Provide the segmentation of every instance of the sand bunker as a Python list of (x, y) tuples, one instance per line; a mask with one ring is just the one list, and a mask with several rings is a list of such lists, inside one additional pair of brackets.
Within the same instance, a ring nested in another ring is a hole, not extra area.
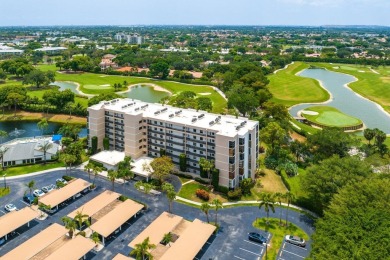
[(211, 93), (207, 92), (205, 93), (198, 93), (198, 94), (203, 96), (207, 95), (211, 95)]
[(100, 87), (109, 87), (111, 85), (109, 84), (102, 84), (104, 85), (100, 85)]
[(318, 112), (306, 110), (304, 110), (300, 112), (303, 114), (312, 115), (318, 115)]

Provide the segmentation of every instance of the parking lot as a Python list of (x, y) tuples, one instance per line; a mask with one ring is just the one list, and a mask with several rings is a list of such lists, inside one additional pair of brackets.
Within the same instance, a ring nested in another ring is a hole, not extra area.
[[(241, 241), (240, 243), (237, 243), (237, 247), (233, 256), (235, 260), (236, 259), (244, 260), (257, 259), (262, 258), (263, 254), (265, 254), (266, 246), (265, 244), (261, 244), (253, 241), (248, 240), (248, 234), (243, 235), (245, 236), (240, 237)], [(267, 239), (267, 243), (269, 243), (272, 234), (264, 231), (258, 231), (256, 232), (262, 235)]]
[(303, 259), (309, 256), (310, 250), (310, 246), (309, 242), (306, 242), (306, 247), (302, 247), (291, 244), (285, 241), (283, 241), (283, 243), (278, 253), (278, 260), (298, 260)]

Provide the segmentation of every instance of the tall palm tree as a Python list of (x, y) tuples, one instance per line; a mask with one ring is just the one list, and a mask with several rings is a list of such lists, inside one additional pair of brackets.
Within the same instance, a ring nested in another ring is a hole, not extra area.
[(48, 141), (44, 141), (44, 142), (39, 144), (38, 146), (38, 150), (42, 151), (43, 153), (44, 164), (46, 164), (46, 155), (47, 151), (53, 147), (53, 144)]
[(208, 160), (204, 158), (200, 158), (199, 163), (199, 164), (202, 168), (203, 170), (207, 172), (209, 181), (209, 184), (211, 184), (211, 172), (214, 168), (215, 167), (214, 162), (213, 160)]
[(134, 250), (131, 251), (129, 255), (131, 256), (135, 256), (136, 260), (153, 260), (153, 256), (149, 251), (152, 249), (156, 248), (156, 245), (150, 243), (150, 240), (148, 236), (142, 243), (138, 244), (136, 244)]
[(72, 116), (72, 112), (74, 108), (74, 103), (70, 102), (68, 102), (65, 106), (65, 111), (66, 109), (69, 113), (69, 117), (71, 120)]
[(89, 163), (84, 166), (84, 170), (88, 173), (89, 181), (90, 179), (90, 174), (94, 166), (91, 162), (87, 162)]
[(274, 214), (275, 210), (274, 207), (274, 203), (275, 203), (271, 194), (267, 193), (261, 193), (260, 196), (260, 200), (259, 209), (261, 209), (264, 205), (264, 209), (267, 215), (267, 226), (269, 223), (269, 214), (270, 208)]
[(286, 219), (286, 227), (288, 224), (288, 215), (290, 203), (293, 201), (295, 197), (294, 194), (293, 194), (289, 191), (287, 192), (286, 192), (284, 196), (285, 196), (285, 198), (287, 201)]
[(97, 232), (93, 232), (91, 236), (91, 240), (95, 243), (95, 247), (97, 247), (97, 245), (100, 241), (99, 234)]
[(35, 182), (36, 181), (32, 180), (26, 184), (25, 185), (29, 190), (30, 196), (32, 193), (35, 188)]
[(92, 171), (94, 175), (93, 186), (95, 186), (96, 177), (99, 176), (97, 175), (103, 171), (104, 170), (100, 167), (95, 165), (92, 169)]
[(201, 204), (201, 208), (199, 209), (203, 210), (201, 211), (205, 213), (207, 220), (208, 224), (209, 222), (209, 210), (211, 207), (209, 203), (205, 202)]
[(108, 179), (112, 182), (112, 189), (114, 192), (115, 185), (115, 181), (118, 176), (118, 172), (114, 170), (108, 170), (108, 174), (107, 175)]
[(284, 194), (280, 193), (281, 192), (278, 192), (274, 193), (273, 197), (276, 201), (277, 202), (279, 203), (280, 209), (280, 224), (279, 222), (280, 226), (282, 223), (282, 219), (281, 221), (282, 215), (282, 207), (281, 209), (282, 203), (282, 199), (284, 198)]
[(218, 214), (218, 210), (222, 208), (222, 203), (219, 199), (215, 199), (211, 202), (214, 204), (215, 210), (215, 223), (217, 226)]
[(0, 147), (0, 157), (2, 168), (3, 171), (5, 167), (4, 168), (4, 164), (3, 162), (4, 156), (8, 150), (9, 148), (5, 146), (1, 146), (3, 147)]
[(66, 229), (68, 229), (68, 233), (70, 238), (73, 238), (74, 231), (76, 230), (77, 226), (76, 222), (72, 219), (66, 216), (64, 217), (62, 217), (61, 220), (64, 224)]
[(172, 184), (166, 182), (166, 183), (163, 184), (162, 188), (166, 193), (167, 198), (169, 202), (169, 212), (172, 213), (172, 206), (173, 202), (175, 199), (177, 194), (176, 193)]
[(83, 224), (87, 224), (85, 225), (88, 226), (90, 225), (89, 219), (89, 215), (85, 214), (84, 215), (82, 211), (77, 211), (75, 217), (74, 216), (74, 221), (77, 223), (78, 227), (79, 230), (81, 231)]

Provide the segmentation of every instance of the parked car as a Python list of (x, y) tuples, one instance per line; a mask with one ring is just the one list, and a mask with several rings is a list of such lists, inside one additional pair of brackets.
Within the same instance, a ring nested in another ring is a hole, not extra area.
[(9, 212), (14, 211), (18, 210), (17, 209), (15, 205), (13, 204), (8, 204), (6, 205), (5, 206), (5, 210)]
[(285, 237), (285, 241), (292, 244), (303, 247), (307, 246), (306, 245), (305, 241), (304, 239), (297, 236), (290, 235), (286, 235)]
[(44, 195), (45, 194), (42, 190), (38, 189), (37, 189), (33, 191), (33, 195), (36, 197), (40, 197)]
[(250, 232), (248, 235), (248, 239), (251, 241), (263, 244), (267, 242), (267, 239), (265, 237), (258, 233), (254, 232)]
[(52, 184), (48, 186), (52, 188), (52, 190), (58, 189), (57, 188), (57, 186), (55, 184)]
[(4, 237), (1, 237), (0, 240), (0, 245), (3, 245), (6, 241)]
[(32, 204), (34, 200), (34, 196), (29, 194), (26, 194), (23, 198), (23, 200), (29, 204)]
[(57, 180), (56, 178), (56, 183), (60, 182), (61, 183), (65, 185), (67, 184), (67, 181), (62, 178), (58, 178)]
[(54, 189), (50, 186), (46, 186), (41, 189), (41, 190), (46, 193), (50, 192)]

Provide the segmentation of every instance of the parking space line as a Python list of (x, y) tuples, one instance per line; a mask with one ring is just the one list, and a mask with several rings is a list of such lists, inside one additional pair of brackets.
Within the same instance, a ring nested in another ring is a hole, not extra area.
[(283, 251), (291, 254), (301, 258), (303, 259), (306, 258), (299, 255), (286, 250), (283, 250)]
[(0, 210), (1, 213), (6, 214), (4, 211)]
[(246, 240), (243, 240), (246, 242), (257, 246), (264, 247), (263, 245), (259, 244)]
[(246, 259), (239, 257), (235, 255), (233, 256), (236, 258), (242, 260), (246, 260)]
[(22, 200), (19, 201), (28, 206), (31, 206), (29, 204)]
[(239, 248), (240, 249), (249, 253), (253, 254), (257, 256), (262, 256), (258, 254), (248, 250), (247, 249)]
[(289, 244), (289, 245), (299, 248), (303, 250), (306, 250), (307, 252), (307, 249), (293, 244)]

